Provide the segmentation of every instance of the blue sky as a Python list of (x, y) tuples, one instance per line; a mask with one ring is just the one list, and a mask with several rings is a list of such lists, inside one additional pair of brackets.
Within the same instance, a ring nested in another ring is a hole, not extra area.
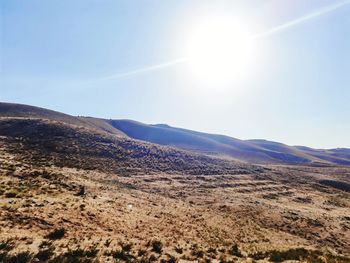
[(0, 50), (1, 67), (0, 72), (0, 101), (23, 103), (52, 109), (75, 115), (86, 115), (108, 118), (127, 118), (149, 123), (167, 123), (171, 125), (208, 132), (225, 134), (242, 139), (260, 138), (283, 142), (292, 145), (305, 145), (319, 148), (350, 147), (350, 3), (337, 9), (256, 41), (252, 68), (247, 77), (231, 84), (229, 88), (222, 90), (213, 83), (209, 91), (200, 87), (204, 84), (195, 80), (182, 63), (161, 69), (120, 78), (107, 78), (113, 75), (132, 71), (182, 58), (191, 26), (196, 20), (209, 15), (234, 17), (252, 34), (259, 34), (342, 1), (330, 0), (247, 0), (243, 1), (169, 0), (53, 0), (49, 1), (39, 0), (0, 0), (1, 15)]

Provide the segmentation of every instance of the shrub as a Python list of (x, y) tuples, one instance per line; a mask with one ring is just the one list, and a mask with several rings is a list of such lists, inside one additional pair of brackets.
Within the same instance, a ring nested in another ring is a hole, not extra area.
[(13, 198), (17, 197), (18, 193), (14, 191), (8, 191), (10, 192), (5, 192), (5, 194), (4, 194), (6, 198)]
[(213, 254), (217, 254), (217, 252), (215, 248), (211, 247), (206, 251), (209, 253)]
[(0, 262), (5, 262), (6, 259), (8, 254), (7, 252), (0, 252)]
[(42, 250), (38, 250), (40, 251), (36, 254), (35, 258), (37, 258), (40, 262), (49, 260), (53, 255), (54, 253), (55, 247), (51, 245), (51, 246)]
[(134, 257), (134, 256), (123, 250), (115, 250), (117, 251), (112, 251), (111, 254), (113, 257), (114, 258), (118, 260), (123, 260), (128, 262), (132, 260)]
[(8, 241), (1, 241), (0, 244), (0, 251), (9, 251), (13, 249), (14, 247), (14, 245), (12, 244), (10, 240), (6, 240)]
[(179, 261), (174, 257), (172, 256), (170, 254), (168, 259), (161, 259), (160, 262), (163, 263), (175, 263)]
[(156, 261), (157, 259), (155, 255), (153, 254), (151, 254), (149, 258), (149, 261), (152, 262)]
[(284, 251), (277, 251), (275, 250), (270, 252), (270, 260), (274, 262), (281, 262), (287, 260), (299, 260), (308, 258), (309, 254), (308, 250), (307, 250), (304, 248), (293, 248), (295, 249), (291, 249)]
[(140, 249), (138, 252), (138, 256), (140, 257), (145, 255), (147, 251), (143, 249)]
[(56, 229), (47, 235), (46, 237), (52, 240), (54, 240), (61, 239), (65, 234), (65, 229), (63, 228), (58, 228), (60, 229)]
[[(44, 170), (43, 170), (41, 174), (42, 177), (46, 179), (51, 179), (52, 177), (52, 176), (48, 171)], [(39, 173), (40, 175), (40, 172)]]
[(49, 263), (86, 263), (99, 262), (95, 260), (92, 259), (98, 255), (96, 254), (100, 251), (95, 247), (97, 246), (93, 246), (88, 249), (84, 250), (80, 248), (78, 248), (74, 250), (70, 250), (65, 253), (60, 255), (49, 261)]
[(162, 248), (163, 246), (161, 241), (157, 240), (153, 240), (151, 244), (152, 248), (152, 252), (153, 251), (159, 254), (162, 252)]
[(268, 257), (268, 253), (264, 252), (257, 252), (253, 254), (249, 254), (249, 258), (250, 257), (256, 260), (262, 260)]
[(196, 244), (192, 246), (192, 251), (191, 253), (192, 255), (198, 257), (196, 258), (201, 258), (205, 255), (204, 254), (203, 250), (200, 249), (197, 244)]
[(175, 263), (179, 261), (175, 258), (175, 257), (170, 255), (168, 261), (166, 262), (171, 263)]
[(112, 241), (111, 239), (107, 239), (104, 244), (106, 246), (104, 247), (109, 247)]
[(75, 250), (70, 250), (67, 252), (52, 259), (47, 262), (51, 263), (90, 263), (94, 262), (93, 259), (86, 257), (85, 254), (84, 250), (83, 250), (79, 248)]
[(21, 252), (17, 254), (13, 255), (9, 255), (5, 256), (5, 259), (1, 262), (10, 263), (25, 263), (30, 262), (33, 256), (29, 251), (24, 251), (26, 252)]
[(52, 241), (43, 240), (39, 246), (39, 248), (41, 248), (48, 247), (52, 245)]
[(87, 250), (85, 252), (85, 256), (91, 258), (92, 258), (96, 257), (99, 251), (96, 246), (92, 246), (94, 247), (91, 247)]
[(132, 244), (130, 243), (120, 243), (121, 246), (123, 251), (128, 252), (130, 252), (132, 248)]
[(177, 254), (182, 254), (183, 252), (183, 248), (180, 246), (176, 246), (175, 248), (175, 252), (179, 253)]
[(79, 190), (76, 194), (76, 196), (84, 196), (85, 194), (85, 186), (81, 185), (79, 186)]
[(233, 245), (230, 250), (230, 254), (234, 256), (241, 257), (242, 257), (242, 255), (237, 244), (233, 244)]

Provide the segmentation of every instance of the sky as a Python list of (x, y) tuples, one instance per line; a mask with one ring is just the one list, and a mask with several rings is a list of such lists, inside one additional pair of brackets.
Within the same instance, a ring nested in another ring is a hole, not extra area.
[[(264, 139), (282, 142), (291, 145), (303, 145), (318, 148), (350, 147), (350, 1), (326, 0), (216, 0), (53, 0), (49, 1), (39, 0), (0, 0), (0, 101), (28, 104), (60, 111), (68, 114), (118, 119), (131, 119), (152, 124), (159, 123), (206, 132), (223, 134), (242, 139)], [(254, 50), (246, 75), (227, 84), (208, 82), (193, 75), (183, 59), (188, 41), (197, 22), (214, 17), (231, 17), (252, 36), (265, 35), (254, 40)]]

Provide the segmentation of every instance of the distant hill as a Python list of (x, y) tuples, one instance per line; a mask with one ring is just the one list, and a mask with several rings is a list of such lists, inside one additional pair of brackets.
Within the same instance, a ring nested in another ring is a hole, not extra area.
[(44, 119), (61, 122), (73, 125), (106, 132), (117, 135), (121, 135), (125, 136), (124, 134), (112, 126), (105, 120), (96, 118), (82, 117), (76, 117), (66, 114), (55, 111), (33, 106), (25, 105), (21, 104), (7, 103), (0, 103), (0, 117), (4, 117), (29, 118), (35, 118)]
[(20, 162), (39, 167), (51, 166), (66, 167), (115, 173), (121, 175), (147, 174), (163, 172), (174, 174), (210, 175), (215, 174), (243, 174), (261, 171), (263, 169), (247, 164), (188, 152), (174, 148), (147, 143), (125, 137), (118, 136), (101, 133), (86, 128), (55, 121), (39, 119), (4, 118), (0, 120), (0, 144)]
[(128, 137), (135, 140), (142, 141), (159, 145), (174, 147), (198, 154), (213, 155), (217, 157), (229, 158), (241, 161), (258, 164), (293, 164), (316, 165), (350, 165), (350, 149), (334, 149), (326, 150), (314, 149), (302, 146), (290, 146), (280, 143), (264, 140), (242, 140), (223, 135), (211, 134), (194, 131), (185, 129), (172, 127), (166, 124), (160, 124), (150, 125), (131, 120), (111, 120), (88, 117), (76, 117), (58, 112), (36, 107), (18, 104), (4, 103), (0, 103), (0, 117), (5, 117), (30, 119), (34, 118), (60, 122), (78, 127), (82, 127), (86, 129), (106, 135), (114, 135), (124, 138)]
[(132, 138), (159, 144), (171, 146), (202, 153), (229, 156), (233, 158), (254, 163), (272, 164), (306, 164), (325, 165), (329, 164), (346, 165), (350, 165), (350, 149), (317, 150), (305, 147), (296, 147), (290, 146), (280, 143), (264, 140), (241, 140), (227, 136), (222, 135), (210, 134), (172, 127), (164, 124), (149, 125), (130, 120), (111, 120), (111, 125)]

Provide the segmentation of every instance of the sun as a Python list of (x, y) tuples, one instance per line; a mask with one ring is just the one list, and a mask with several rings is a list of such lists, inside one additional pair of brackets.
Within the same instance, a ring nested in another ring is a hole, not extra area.
[(190, 35), (187, 50), (187, 57), (190, 70), (203, 81), (215, 84), (229, 83), (247, 73), (247, 69), (251, 62), (252, 56), (252, 42), (250, 36), (241, 26), (229, 19), (221, 18), (210, 18), (198, 24), (193, 30)]

